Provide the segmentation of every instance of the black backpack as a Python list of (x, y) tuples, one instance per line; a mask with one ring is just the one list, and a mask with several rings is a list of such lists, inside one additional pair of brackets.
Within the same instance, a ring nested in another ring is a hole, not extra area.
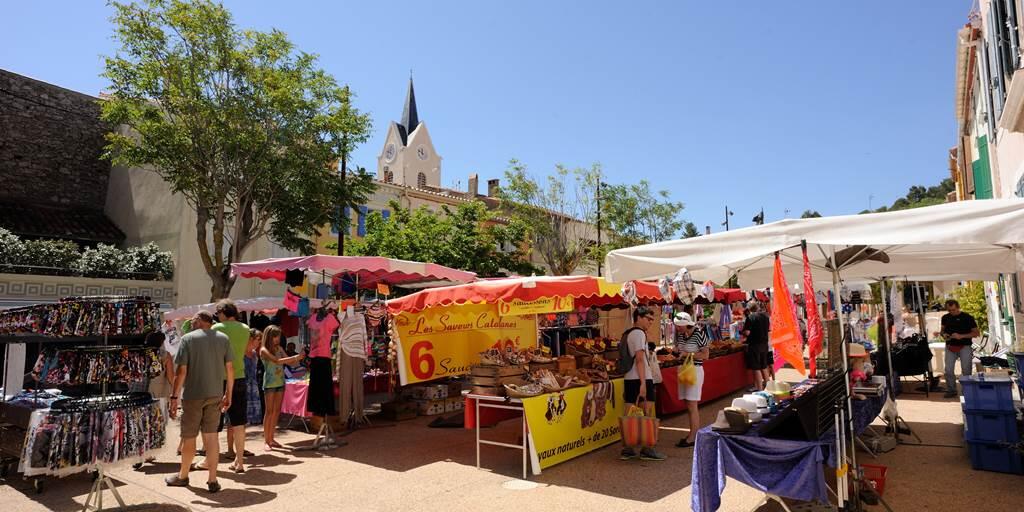
[(630, 333), (635, 330), (644, 330), (637, 327), (631, 327), (622, 334), (618, 348), (619, 354), (619, 358), (616, 364), (615, 372), (619, 375), (623, 375), (627, 373), (633, 368), (635, 361), (635, 354), (630, 354), (627, 339)]

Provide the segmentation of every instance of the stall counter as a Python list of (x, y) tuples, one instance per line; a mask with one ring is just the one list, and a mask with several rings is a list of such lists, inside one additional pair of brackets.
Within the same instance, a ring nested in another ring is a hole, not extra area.
[[(743, 352), (735, 353), (706, 360), (703, 364), (704, 372), (704, 380), (701, 404), (712, 401), (752, 385), (752, 378), (746, 367)], [(658, 386), (657, 397), (659, 414), (670, 414), (685, 411), (686, 407), (685, 402), (679, 399), (678, 382), (677, 377), (679, 366), (661, 368), (662, 382)]]

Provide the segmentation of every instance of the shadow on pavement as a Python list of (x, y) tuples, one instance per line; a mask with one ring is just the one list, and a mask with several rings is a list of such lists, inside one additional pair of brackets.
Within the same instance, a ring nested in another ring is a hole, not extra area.
[(277, 493), (255, 488), (241, 489), (224, 489), (217, 493), (210, 493), (204, 488), (190, 487), (189, 489), (193, 491), (199, 499), (190, 502), (195, 505), (213, 508), (241, 508), (266, 503), (273, 500), (277, 497)]

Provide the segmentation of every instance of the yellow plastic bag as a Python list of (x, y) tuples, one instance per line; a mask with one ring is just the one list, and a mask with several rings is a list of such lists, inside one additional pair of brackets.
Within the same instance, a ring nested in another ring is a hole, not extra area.
[(680, 367), (678, 374), (678, 380), (680, 384), (687, 386), (696, 384), (697, 380), (697, 372), (696, 367), (693, 361), (693, 354), (689, 353)]

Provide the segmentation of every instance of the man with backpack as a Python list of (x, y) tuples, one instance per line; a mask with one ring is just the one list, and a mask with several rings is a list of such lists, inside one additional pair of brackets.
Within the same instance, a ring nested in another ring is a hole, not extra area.
[[(640, 396), (652, 404), (655, 400), (655, 384), (653, 380), (653, 371), (657, 371), (648, 362), (646, 354), (648, 349), (648, 344), (646, 332), (653, 324), (655, 320), (655, 312), (641, 305), (632, 312), (633, 326), (625, 331), (620, 342), (620, 354), (619, 369), (625, 370), (624, 383), (624, 403), (628, 405), (636, 403)], [(642, 448), (638, 453), (635, 446), (629, 446), (622, 449), (620, 460), (630, 460), (638, 457), (643, 460), (656, 461), (666, 460), (666, 456), (651, 448)]]

